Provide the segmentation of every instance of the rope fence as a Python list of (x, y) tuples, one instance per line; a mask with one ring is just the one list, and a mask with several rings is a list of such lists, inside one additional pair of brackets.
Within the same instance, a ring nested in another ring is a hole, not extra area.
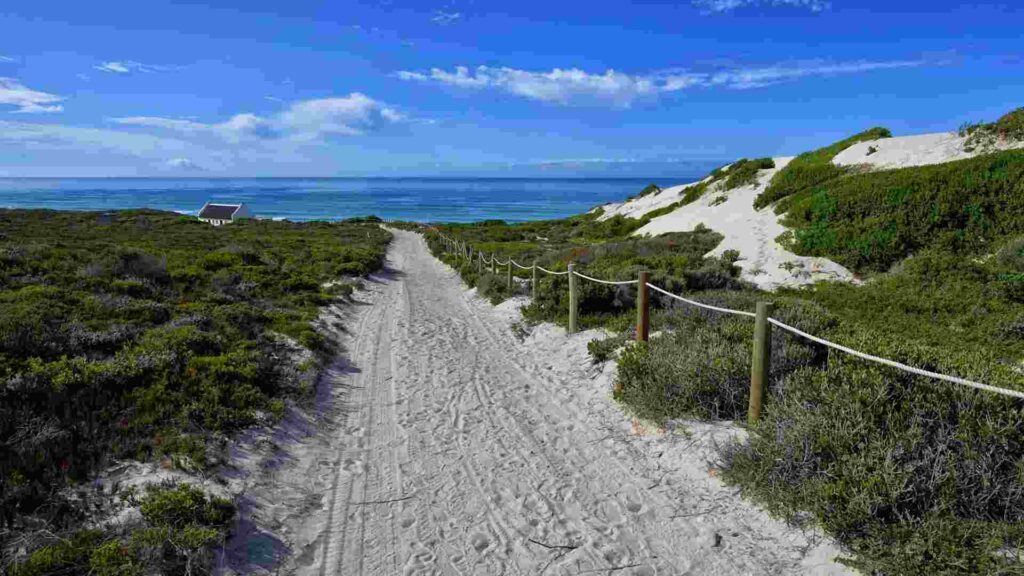
[[(767, 302), (758, 302), (756, 313), (715, 306), (690, 299), (670, 292), (647, 281), (648, 272), (642, 271), (637, 280), (611, 281), (588, 276), (574, 270), (574, 263), (570, 263), (565, 271), (553, 271), (539, 266), (536, 262), (531, 266), (524, 266), (514, 261), (511, 257), (505, 262), (498, 261), (494, 255), (490, 255), (489, 262), (483, 252), (477, 251), (481, 264), (489, 263), (507, 266), (508, 286), (512, 286), (512, 265), (524, 270), (533, 270), (533, 290), (536, 297), (537, 271), (556, 276), (569, 275), (569, 333), (576, 332), (578, 297), (577, 278), (605, 285), (638, 285), (637, 308), (637, 341), (647, 341), (649, 330), (649, 300), (646, 295), (649, 289), (678, 301), (697, 307), (717, 312), (753, 318), (755, 322), (748, 421), (752, 423), (758, 419), (760, 414), (762, 391), (767, 382), (770, 368), (770, 328), (774, 326), (797, 336), (846, 354), (913, 374), (1005, 396), (1024, 400), (1024, 392), (989, 385), (914, 367), (892, 360), (868, 354), (807, 333), (771, 317), (772, 304)], [(472, 251), (465, 243), (443, 234), (435, 229), (450, 251), (472, 260)]]
[(628, 285), (637, 284), (639, 280), (616, 281), (612, 281), (604, 280), (587, 276), (581, 273), (574, 271), (575, 275), (581, 278), (598, 283), (608, 285)]
[(660, 293), (679, 301), (698, 307), (723, 313), (752, 317), (756, 317), (756, 314), (750, 312), (719, 307), (699, 302), (674, 294), (654, 285), (648, 283), (647, 287)]

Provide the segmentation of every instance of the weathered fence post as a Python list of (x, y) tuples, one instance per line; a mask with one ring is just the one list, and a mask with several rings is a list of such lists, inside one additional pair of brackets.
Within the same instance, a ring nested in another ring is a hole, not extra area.
[(491, 272), (492, 274), (496, 274), (497, 266), (497, 260), (496, 255), (492, 254), (491, 259)]
[(758, 301), (756, 307), (756, 314), (751, 371), (751, 382), (748, 413), (748, 424), (753, 425), (760, 417), (763, 393), (769, 379), (771, 346), (770, 335), (770, 324), (768, 320), (774, 305), (770, 302)]
[(648, 271), (640, 271), (637, 286), (637, 298), (636, 302), (637, 308), (637, 326), (636, 341), (641, 342), (647, 342), (649, 335), (649, 306), (648, 289), (647, 285), (648, 281)]
[(478, 254), (478, 274), (483, 274), (484, 268), (484, 259), (483, 252), (479, 251), (478, 250), (477, 256)]
[(536, 259), (535, 261), (534, 259), (532, 267), (531, 295), (531, 296), (534, 301), (537, 297), (538, 268)]
[(569, 308), (568, 333), (575, 333), (577, 329), (577, 311), (578, 305), (577, 298), (577, 281), (574, 270), (574, 263), (570, 262), (568, 266), (569, 298)]
[(511, 295), (513, 284), (513, 278), (512, 267), (513, 265), (510, 256), (507, 265), (507, 289)]

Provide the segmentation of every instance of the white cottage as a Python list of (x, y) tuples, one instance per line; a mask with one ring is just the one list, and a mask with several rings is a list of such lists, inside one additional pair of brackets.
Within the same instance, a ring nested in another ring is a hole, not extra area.
[(198, 220), (217, 226), (242, 219), (253, 218), (253, 214), (245, 204), (215, 204), (207, 202), (202, 208), (198, 215)]

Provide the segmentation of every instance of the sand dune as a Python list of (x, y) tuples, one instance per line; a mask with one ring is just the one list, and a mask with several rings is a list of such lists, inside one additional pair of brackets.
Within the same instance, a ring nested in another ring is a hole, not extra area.
[[(721, 191), (721, 183), (716, 183), (698, 200), (655, 219), (637, 231), (637, 235), (690, 231), (700, 223), (724, 235), (724, 240), (708, 255), (717, 256), (728, 250), (739, 250), (742, 277), (763, 289), (769, 290), (784, 286), (801, 286), (823, 280), (856, 282), (854, 275), (844, 267), (826, 258), (798, 256), (782, 247), (775, 239), (787, 230), (771, 207), (760, 210), (754, 210), (753, 201), (766, 187), (775, 173), (786, 165), (793, 157), (775, 157), (776, 169), (760, 170), (756, 184), (725, 191)], [(966, 139), (954, 133), (936, 133), (889, 138), (858, 143), (838, 154), (833, 160), (836, 165), (851, 166), (856, 165), (875, 170), (881, 170), (942, 163), (969, 158), (988, 151), (1024, 147), (1024, 142), (1013, 143), (997, 142), (984, 149), (965, 150)], [(687, 188), (697, 183), (691, 183), (663, 189), (660, 193), (620, 203), (605, 204), (601, 220), (618, 215), (639, 219), (647, 213), (679, 201)]]

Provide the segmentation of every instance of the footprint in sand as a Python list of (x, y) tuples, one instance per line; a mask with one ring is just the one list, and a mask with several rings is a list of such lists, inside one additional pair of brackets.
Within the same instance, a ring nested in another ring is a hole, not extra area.
[(490, 544), (490, 540), (487, 535), (477, 532), (472, 535), (470, 539), (470, 543), (475, 550), (479, 553), (481, 553), (488, 548)]
[(355, 459), (346, 459), (343, 464), (343, 468), (345, 471), (355, 475), (361, 474), (365, 472), (365, 466), (363, 462), (359, 460)]

